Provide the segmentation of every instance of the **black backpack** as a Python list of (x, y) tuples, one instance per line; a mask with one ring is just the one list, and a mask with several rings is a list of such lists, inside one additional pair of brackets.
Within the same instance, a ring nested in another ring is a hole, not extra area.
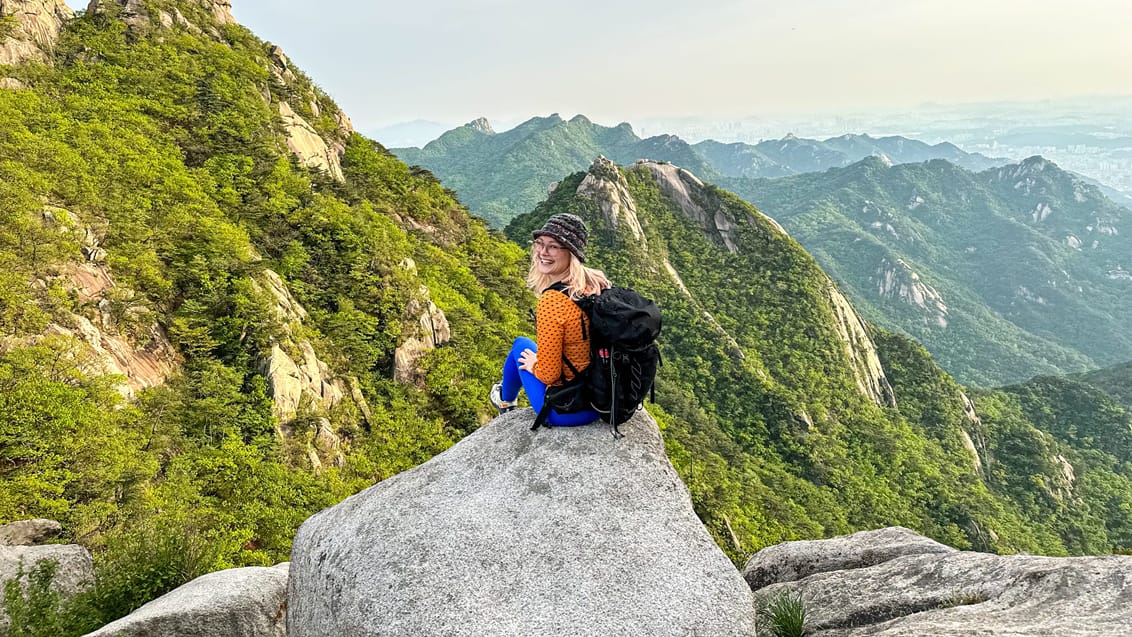
[[(615, 436), (621, 437), (618, 427), (630, 418), (653, 391), (656, 371), (661, 362), (659, 350), (655, 342), (661, 331), (661, 313), (655, 303), (632, 289), (613, 287), (594, 295), (574, 300), (582, 310), (582, 336), (590, 345), (590, 365), (579, 373), (564, 355), (563, 363), (574, 375), (569, 382), (548, 387), (543, 406), (531, 430), (545, 425), (551, 409), (561, 413), (573, 413), (592, 408), (600, 413), (603, 420), (613, 426)], [(565, 285), (559, 281), (547, 289), (567, 294)]]

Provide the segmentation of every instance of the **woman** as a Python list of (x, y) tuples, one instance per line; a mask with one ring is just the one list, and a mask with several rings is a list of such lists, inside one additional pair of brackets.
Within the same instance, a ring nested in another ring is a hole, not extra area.
[[(502, 382), (494, 384), (490, 396), (491, 403), (502, 413), (515, 408), (519, 388), (523, 389), (536, 413), (541, 410), (547, 386), (561, 384), (575, 377), (569, 366), (581, 373), (590, 363), (589, 341), (583, 339), (583, 312), (573, 300), (599, 293), (611, 284), (602, 272), (584, 266), (585, 256), (584, 252), (588, 231), (582, 219), (572, 214), (554, 214), (541, 229), (533, 232), (531, 264), (526, 283), (539, 297), (536, 309), (536, 329), (537, 343), (526, 337), (517, 338), (504, 364)], [(574, 413), (549, 412), (548, 424), (560, 426), (573, 426), (586, 424), (600, 418), (597, 411), (588, 410)], [(565, 292), (549, 288), (560, 281), (565, 285)]]

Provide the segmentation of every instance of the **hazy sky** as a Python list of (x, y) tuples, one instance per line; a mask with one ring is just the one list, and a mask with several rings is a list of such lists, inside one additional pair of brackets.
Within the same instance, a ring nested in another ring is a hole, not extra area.
[(235, 18), (261, 37), (282, 46), (291, 59), (347, 110), (360, 130), (419, 118), (459, 124), (480, 116), (514, 122), (534, 115), (583, 113), (601, 123), (674, 115), (737, 115), (904, 108), (927, 102), (955, 103), (997, 100), (1025, 100), (1088, 94), (1126, 94), (1132, 91), (1132, 2), (1121, 0), (638, 0), (580, 0), (549, 3), (536, 0), (378, 0), (233, 0)]

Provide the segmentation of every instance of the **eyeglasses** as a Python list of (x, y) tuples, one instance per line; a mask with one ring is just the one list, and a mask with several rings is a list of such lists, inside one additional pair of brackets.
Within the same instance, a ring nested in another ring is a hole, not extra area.
[(531, 247), (538, 252), (542, 252), (553, 255), (557, 255), (561, 251), (566, 249), (563, 245), (535, 240), (531, 242)]

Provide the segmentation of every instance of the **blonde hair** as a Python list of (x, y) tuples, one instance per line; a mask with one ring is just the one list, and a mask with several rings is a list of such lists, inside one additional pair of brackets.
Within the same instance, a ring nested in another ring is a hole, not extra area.
[[(597, 294), (603, 290), (611, 287), (611, 283), (602, 271), (587, 267), (571, 252), (567, 251), (570, 261), (567, 277), (562, 281), (566, 286), (568, 295), (573, 299), (578, 299), (588, 295)], [(551, 285), (560, 279), (541, 273), (538, 269), (536, 256), (532, 248), (531, 257), (531, 264), (526, 280), (527, 286), (539, 296)]]

